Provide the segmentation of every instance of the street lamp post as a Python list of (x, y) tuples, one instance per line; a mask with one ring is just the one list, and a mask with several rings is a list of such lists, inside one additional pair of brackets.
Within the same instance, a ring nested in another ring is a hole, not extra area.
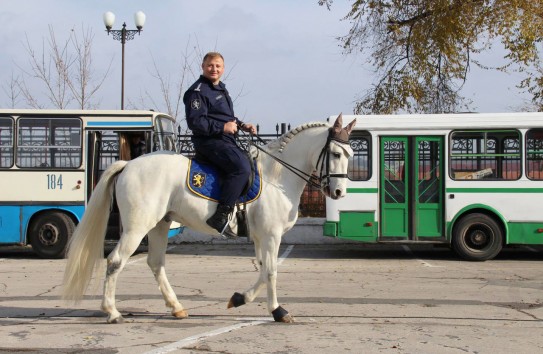
[(126, 30), (126, 23), (123, 23), (121, 30), (112, 30), (113, 25), (115, 20), (115, 15), (109, 11), (104, 14), (103, 18), (106, 29), (108, 35), (111, 33), (114, 40), (118, 40), (121, 41), (122, 47), (122, 68), (121, 91), (121, 109), (124, 110), (124, 77), (125, 55), (125, 42), (134, 39), (136, 33), (139, 34), (141, 33), (146, 18), (145, 14), (141, 11), (136, 12), (134, 16), (135, 24), (138, 30)]

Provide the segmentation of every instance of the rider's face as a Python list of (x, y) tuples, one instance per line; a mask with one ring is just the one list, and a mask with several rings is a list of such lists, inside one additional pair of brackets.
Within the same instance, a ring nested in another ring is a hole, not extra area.
[(222, 75), (224, 71), (224, 63), (222, 58), (218, 57), (214, 57), (212, 58), (208, 58), (202, 65), (203, 72), (203, 76), (210, 80), (214, 84), (218, 84)]

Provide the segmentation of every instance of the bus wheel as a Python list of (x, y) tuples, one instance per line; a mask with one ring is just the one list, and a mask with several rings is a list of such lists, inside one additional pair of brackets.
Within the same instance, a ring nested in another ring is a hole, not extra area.
[(64, 213), (58, 212), (48, 212), (40, 215), (33, 220), (29, 227), (28, 236), (34, 252), (43, 258), (62, 258), (64, 257), (67, 244), (75, 229), (75, 225), (72, 219)]
[(499, 224), (491, 217), (487, 215), (478, 213), (474, 213), (466, 216), (460, 219), (454, 229), (453, 233), (452, 244), (453, 248), (458, 255), (466, 260), (475, 261), (485, 261), (493, 258), (501, 251), (503, 243), (503, 232)]

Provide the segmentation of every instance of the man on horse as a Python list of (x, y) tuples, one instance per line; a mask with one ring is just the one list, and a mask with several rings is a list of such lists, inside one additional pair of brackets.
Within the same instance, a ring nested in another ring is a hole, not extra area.
[(185, 93), (183, 99), (188, 127), (192, 130), (193, 134), (191, 138), (197, 155), (201, 155), (208, 160), (220, 170), (223, 182), (217, 210), (205, 223), (222, 233), (234, 208), (235, 203), (241, 195), (251, 173), (250, 163), (244, 152), (237, 146), (235, 139), (238, 129), (255, 134), (257, 129), (253, 124), (244, 123), (235, 117), (232, 101), (224, 84), (220, 79), (224, 71), (224, 58), (219, 52), (210, 52), (204, 56), (202, 66), (202, 75)]

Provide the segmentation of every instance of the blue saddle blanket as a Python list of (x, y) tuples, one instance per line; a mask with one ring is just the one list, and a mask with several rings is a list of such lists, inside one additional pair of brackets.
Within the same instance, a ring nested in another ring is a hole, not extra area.
[[(218, 202), (220, 195), (222, 182), (221, 184), (219, 172), (214, 166), (207, 164), (203, 164), (193, 159), (190, 159), (187, 180), (187, 187), (195, 194), (206, 199)], [(238, 202), (250, 203), (258, 199), (261, 193), (261, 174), (257, 167), (257, 164), (255, 160), (255, 171), (253, 183), (247, 194), (239, 199)]]

